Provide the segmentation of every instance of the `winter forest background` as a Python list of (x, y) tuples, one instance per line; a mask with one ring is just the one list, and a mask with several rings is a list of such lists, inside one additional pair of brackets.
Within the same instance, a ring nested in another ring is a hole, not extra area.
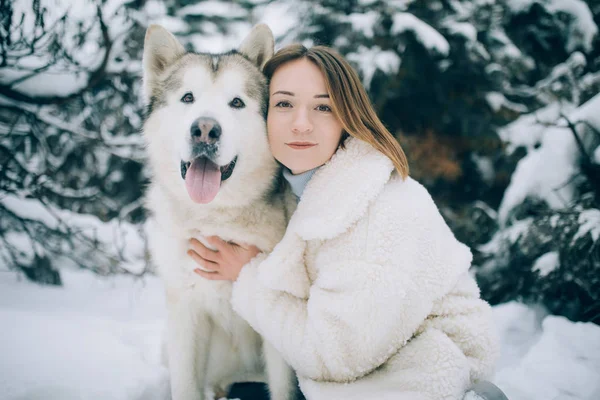
[[(145, 112), (141, 96), (141, 61), (145, 29), (156, 22), (171, 30), (191, 50), (221, 52), (236, 47), (255, 23), (266, 22), (276, 35), (277, 48), (292, 42), (332, 45), (346, 56), (359, 72), (381, 118), (402, 144), (409, 159), (412, 176), (427, 186), (457, 237), (472, 248), (475, 258), (473, 268), (485, 299), (494, 305), (515, 301), (573, 321), (600, 323), (600, 34), (600, 0), (438, 0), (434, 1), (328, 0), (241, 0), (237, 1), (141, 0), (0, 0), (0, 276), (61, 287), (75, 270), (93, 271), (94, 276), (145, 277), (154, 274), (145, 247), (145, 214), (141, 200), (148, 177), (140, 131)], [(5, 285), (3, 291), (18, 297), (21, 292)], [(599, 340), (591, 350), (600, 354)]]

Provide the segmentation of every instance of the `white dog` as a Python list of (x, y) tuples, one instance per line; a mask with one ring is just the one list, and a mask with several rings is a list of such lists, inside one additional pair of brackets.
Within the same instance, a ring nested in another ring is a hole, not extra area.
[(271, 251), (283, 235), (287, 221), (285, 202), (278, 183), (278, 165), (270, 153), (266, 132), (267, 84), (261, 70), (274, 51), (273, 35), (266, 25), (257, 25), (236, 51), (218, 55), (188, 53), (171, 33), (155, 24), (147, 29), (143, 59), (145, 99), (149, 108), (144, 130), (152, 176), (147, 196), (147, 206), (151, 213), (150, 251), (166, 287), (168, 310), (168, 322), (166, 343), (173, 400), (198, 400), (225, 393), (235, 381), (267, 381), (272, 400), (291, 400), (295, 389), (293, 373), (278, 353), (265, 343), (249, 325), (232, 311), (230, 300), (232, 283), (224, 281), (208, 281), (192, 272), (198, 265), (186, 254), (189, 239), (195, 237), (207, 244), (203, 237), (215, 235), (227, 241), (254, 244), (263, 251)]

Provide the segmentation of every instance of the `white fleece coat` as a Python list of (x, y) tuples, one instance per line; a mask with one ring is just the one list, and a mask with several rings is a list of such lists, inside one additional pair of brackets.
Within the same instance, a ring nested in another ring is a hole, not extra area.
[(497, 348), (491, 325), (489, 305), (480, 299), (478, 287), (468, 272), (472, 257), (469, 248), (456, 240), (425, 188), (411, 178), (403, 180), (397, 174), (391, 161), (368, 144), (349, 137), (345, 149), (339, 149), (329, 162), (317, 171), (306, 187), (282, 240), (269, 255), (261, 254), (244, 267), (233, 289), (232, 300), (234, 309), (257, 331), (276, 348), (297, 373), (302, 391), (308, 400), (335, 399), (462, 399), (464, 392), (475, 381), (486, 377), (495, 361)]

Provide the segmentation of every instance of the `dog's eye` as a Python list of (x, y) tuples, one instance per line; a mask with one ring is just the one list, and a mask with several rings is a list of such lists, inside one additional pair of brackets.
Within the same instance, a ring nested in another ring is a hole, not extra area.
[(191, 92), (187, 92), (181, 99), (181, 102), (186, 103), (193, 103), (194, 101), (194, 97), (192, 93)]
[(240, 98), (236, 97), (229, 103), (229, 106), (236, 109), (240, 109), (245, 107), (245, 104)]

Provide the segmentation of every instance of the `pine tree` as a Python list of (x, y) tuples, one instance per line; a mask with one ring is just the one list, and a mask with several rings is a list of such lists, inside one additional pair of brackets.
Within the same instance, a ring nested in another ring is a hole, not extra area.
[(127, 4), (111, 5), (101, 1), (59, 3), (39, 0), (12, 2), (3, 1), (0, 6), (2, 18), (0, 37), (1, 62), (0, 161), (0, 258), (5, 266), (22, 270), (29, 279), (59, 285), (58, 265), (73, 265), (104, 273), (116, 271), (142, 272), (141, 259), (143, 245), (136, 228), (131, 223), (144, 219), (140, 198), (144, 176), (142, 171), (143, 149), (138, 131), (141, 126), (142, 106), (138, 97), (140, 72), (139, 65), (144, 28), (132, 18)]

